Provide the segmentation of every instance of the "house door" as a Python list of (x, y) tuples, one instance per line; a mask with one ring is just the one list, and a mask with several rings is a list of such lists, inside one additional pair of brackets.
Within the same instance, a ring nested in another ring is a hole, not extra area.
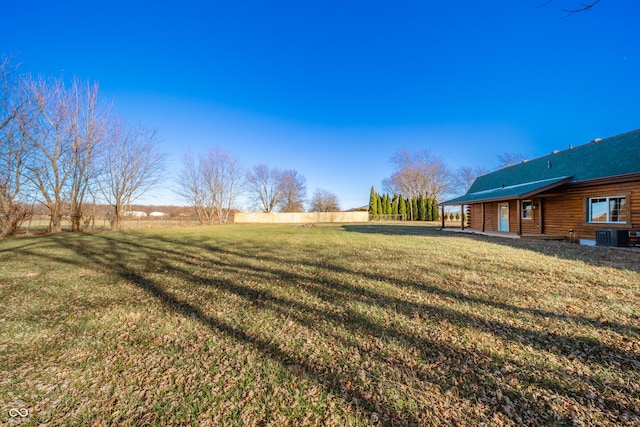
[(501, 203), (497, 205), (499, 210), (498, 215), (499, 220), (498, 227), (498, 231), (507, 232), (509, 231), (509, 203)]

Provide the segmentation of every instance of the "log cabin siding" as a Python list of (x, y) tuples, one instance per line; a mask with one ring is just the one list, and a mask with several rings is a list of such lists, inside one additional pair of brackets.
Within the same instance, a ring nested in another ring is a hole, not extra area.
[(497, 231), (498, 227), (498, 203), (485, 203), (485, 231)]
[[(595, 239), (595, 229), (600, 228), (619, 228), (640, 231), (640, 181), (628, 182), (587, 187), (577, 186), (569, 186), (564, 190), (544, 198), (543, 213), (545, 221), (544, 228), (545, 234), (561, 235), (569, 238), (573, 229), (573, 239)], [(625, 196), (627, 200), (627, 224), (589, 223), (587, 218), (588, 212), (588, 199), (596, 197), (610, 197), (613, 196)]]
[(545, 221), (544, 231), (546, 234), (562, 236), (569, 238), (571, 235), (570, 230), (574, 230), (574, 238), (586, 238), (578, 235), (585, 235), (584, 231), (578, 225), (584, 223), (586, 219), (585, 204), (582, 196), (575, 194), (567, 194), (563, 196), (557, 196), (544, 199), (543, 214)]
[[(558, 236), (563, 236), (576, 242), (580, 239), (595, 239), (595, 230), (599, 228), (617, 228), (631, 230), (632, 243), (640, 243), (635, 233), (640, 231), (640, 179), (626, 182), (587, 185), (583, 184), (569, 184), (555, 189), (546, 194), (540, 194), (530, 199), (536, 207), (533, 212), (533, 220), (521, 219), (522, 234), (542, 234)], [(627, 224), (597, 223), (589, 223), (587, 218), (588, 212), (588, 199), (598, 197), (613, 197), (625, 195), (627, 204)], [(484, 231), (498, 231), (498, 210), (499, 202), (484, 202)], [(482, 231), (482, 202), (469, 205), (471, 229)], [(509, 200), (509, 232), (518, 233), (518, 216), (522, 213), (518, 208), (519, 200)]]
[(470, 205), (469, 214), (469, 228), (478, 230), (482, 231), (482, 204), (474, 204)]
[(513, 200), (509, 202), (509, 232), (514, 233), (518, 233), (518, 200)]
[(540, 219), (541, 215), (540, 208), (544, 206), (541, 202), (539, 198), (525, 200), (531, 200), (534, 207), (532, 213), (533, 211), (533, 219), (522, 219), (522, 232), (526, 234), (537, 234), (541, 233), (540, 223)]

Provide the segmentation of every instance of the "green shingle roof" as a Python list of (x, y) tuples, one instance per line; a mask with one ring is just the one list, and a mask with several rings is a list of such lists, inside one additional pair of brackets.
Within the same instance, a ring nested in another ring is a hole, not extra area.
[(568, 182), (572, 183), (640, 173), (640, 130), (639, 130), (600, 140), (565, 150), (501, 169), (491, 173), (478, 177), (465, 195), (440, 203), (444, 205), (459, 204), (484, 201), (527, 197)]

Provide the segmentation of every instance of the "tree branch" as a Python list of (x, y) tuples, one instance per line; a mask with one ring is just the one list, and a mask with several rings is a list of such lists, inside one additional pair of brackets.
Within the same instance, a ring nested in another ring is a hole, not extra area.
[[(562, 8), (561, 10), (566, 13), (570, 15), (582, 12), (588, 11), (594, 7), (594, 6), (600, 2), (600, 0), (594, 0), (587, 3), (580, 3), (580, 7), (572, 9), (566, 9)], [(540, 8), (546, 6), (554, 0), (545, 0), (536, 7)]]
[(572, 13), (579, 13), (585, 11), (587, 11), (594, 7), (594, 6), (600, 2), (600, 0), (596, 0), (591, 3), (580, 3), (581, 7), (580, 8), (572, 9), (562, 9), (563, 12)]

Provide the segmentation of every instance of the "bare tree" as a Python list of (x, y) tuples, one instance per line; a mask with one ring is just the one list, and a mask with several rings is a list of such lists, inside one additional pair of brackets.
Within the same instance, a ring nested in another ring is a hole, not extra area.
[[(388, 193), (400, 194), (416, 200), (420, 195), (437, 200), (452, 189), (452, 175), (444, 161), (439, 157), (432, 154), (428, 149), (414, 153), (401, 149), (395, 153), (390, 162), (395, 166), (395, 170), (391, 176), (383, 181), (383, 186)], [(415, 213), (410, 205), (410, 218), (415, 218)]]
[(146, 193), (164, 179), (165, 155), (160, 149), (156, 132), (149, 130), (142, 126), (129, 126), (120, 121), (116, 120), (112, 124), (111, 132), (107, 141), (102, 161), (104, 168), (98, 182), (100, 190), (106, 201), (113, 209), (113, 216), (111, 222), (112, 229), (120, 229), (125, 207)]
[(28, 114), (27, 106), (24, 100), (24, 88), (17, 73), (17, 67), (12, 64), (12, 58), (3, 56), (0, 60), (0, 236), (12, 235), (17, 231), (21, 224), (32, 212), (28, 205), (20, 202), (22, 178), (23, 160), (26, 154), (26, 140), (25, 135), (22, 131), (27, 120)]
[(212, 208), (219, 223), (223, 223), (227, 221), (234, 204), (244, 189), (245, 183), (245, 171), (237, 158), (228, 152), (216, 146), (208, 151), (206, 156), (201, 159), (200, 164), (200, 169), (206, 185), (206, 193), (209, 198), (208, 205)]
[(472, 185), (476, 178), (489, 172), (486, 168), (478, 167), (474, 168), (470, 167), (460, 167), (453, 175), (453, 185), (454, 189), (452, 192), (456, 194), (463, 194), (467, 192)]
[(201, 157), (196, 161), (190, 151), (182, 156), (182, 169), (179, 175), (178, 189), (177, 191), (189, 205), (193, 207), (199, 223), (210, 223), (212, 220), (213, 212), (210, 203), (212, 198), (202, 170), (203, 162)]
[(450, 190), (452, 185), (451, 180), (451, 174), (445, 162), (439, 157), (432, 154), (429, 150), (425, 150), (413, 153), (403, 149), (395, 153), (391, 160), (392, 163), (395, 167), (395, 171), (391, 176), (383, 181), (383, 186), (391, 193), (402, 194), (409, 197), (416, 198), (421, 195), (437, 199), (445, 193)]
[(333, 193), (327, 190), (321, 189), (317, 189), (314, 193), (312, 197), (310, 209), (311, 212), (335, 212), (340, 211), (340, 209), (337, 196)]
[(88, 194), (96, 184), (96, 179), (99, 172), (97, 160), (106, 134), (106, 124), (108, 119), (109, 107), (98, 100), (98, 84), (89, 85), (80, 83), (75, 79), (70, 89), (72, 101), (69, 106), (69, 131), (72, 169), (67, 193), (65, 198), (70, 208), (70, 212), (72, 231), (80, 231), (83, 226), (83, 203)]
[(303, 212), (307, 189), (306, 184), (306, 178), (294, 170), (286, 170), (281, 173), (279, 186), (280, 186), (281, 201), (278, 203), (280, 212)]
[(20, 102), (17, 102), (18, 89), (17, 68), (12, 62), (12, 57), (3, 57), (0, 57), (0, 130), (7, 128), (10, 123), (20, 114)]
[(248, 172), (246, 177), (248, 194), (254, 205), (261, 211), (267, 213), (273, 212), (277, 205), (281, 203), (282, 199), (282, 190), (281, 182), (282, 172), (277, 168), (271, 168), (264, 164), (260, 164), (255, 166)]
[(22, 100), (28, 113), (21, 121), (21, 135), (29, 141), (26, 145), (28, 155), (22, 164), (25, 171), (24, 176), (38, 196), (41, 202), (48, 208), (50, 217), (49, 232), (61, 232), (63, 211), (69, 206), (72, 231), (80, 231), (82, 227), (82, 205), (96, 176), (96, 156), (104, 137), (104, 126), (108, 109), (98, 98), (98, 89), (96, 84), (81, 83), (75, 78), (69, 87), (59, 78), (50, 80), (25, 78), (25, 95)]
[[(99, 172), (104, 180), (101, 189), (106, 198), (115, 208), (116, 227), (122, 213), (122, 206), (132, 201), (158, 181), (164, 156), (158, 152), (155, 134), (142, 128), (131, 128), (121, 125), (115, 127), (107, 150), (99, 157), (106, 135), (105, 128), (109, 120), (109, 108), (99, 100), (97, 84), (80, 83), (76, 78), (68, 87), (62, 78), (48, 79), (17, 75), (9, 60), (2, 59), (0, 66), (0, 233), (5, 234), (16, 229), (16, 218), (24, 218), (30, 209), (25, 197), (32, 197), (47, 208), (50, 217), (49, 232), (61, 232), (63, 215), (70, 211), (72, 230), (79, 231), (83, 225), (83, 203), (86, 198), (95, 195), (97, 189), (95, 185)], [(106, 167), (100, 172), (98, 165)]]
[(28, 147), (28, 156), (23, 166), (28, 172), (24, 175), (41, 197), (41, 201), (48, 209), (50, 218), (49, 231), (54, 233), (62, 231), (62, 219), (64, 204), (64, 191), (73, 168), (71, 145), (69, 135), (69, 105), (72, 100), (64, 86), (62, 79), (55, 79), (48, 81), (40, 78), (25, 80), (27, 88), (27, 93), (31, 96), (36, 107), (35, 113), (30, 117), (30, 122), (25, 124), (24, 133), (29, 138)]

